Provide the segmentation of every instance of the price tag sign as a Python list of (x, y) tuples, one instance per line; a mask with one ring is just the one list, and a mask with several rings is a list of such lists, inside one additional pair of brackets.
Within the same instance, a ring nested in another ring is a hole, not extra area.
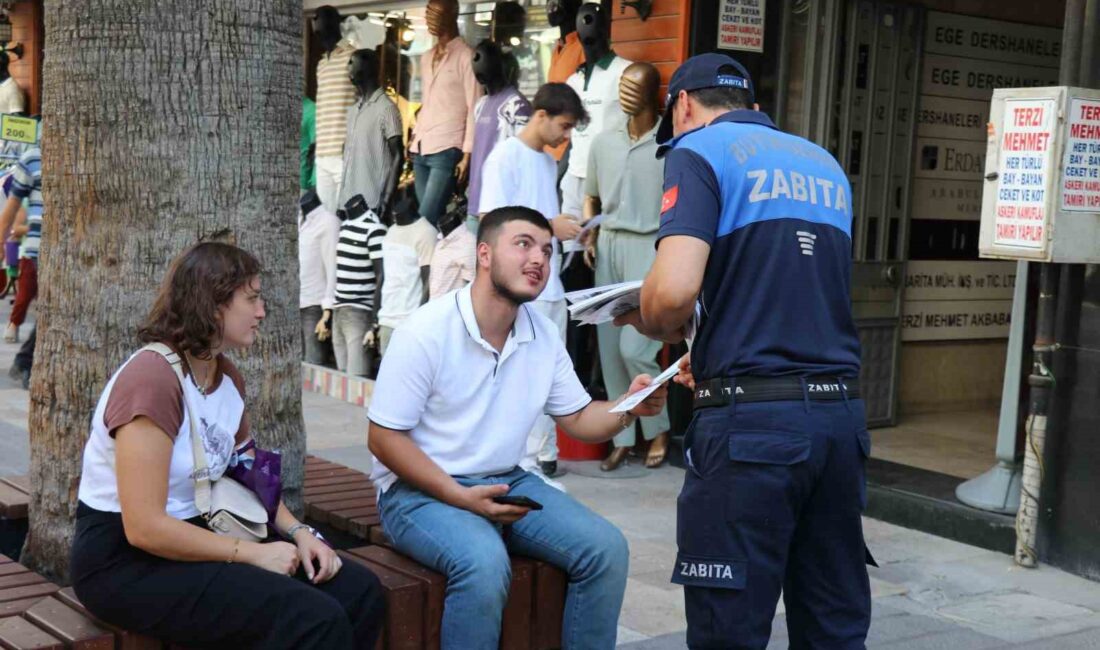
[(0, 118), (0, 139), (30, 144), (36, 144), (38, 140), (38, 119), (22, 117), (7, 114), (3, 114)]

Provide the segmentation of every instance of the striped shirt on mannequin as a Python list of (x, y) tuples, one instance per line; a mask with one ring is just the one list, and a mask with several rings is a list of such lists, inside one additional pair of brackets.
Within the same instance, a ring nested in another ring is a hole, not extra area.
[(348, 62), (355, 48), (346, 41), (342, 41), (331, 53), (322, 56), (317, 65), (316, 136), (316, 156), (323, 157), (342, 156), (346, 132), (347, 115), (348, 109), (355, 101), (355, 89), (348, 76)]
[(374, 307), (373, 300), (376, 288), (376, 278), (373, 266), (375, 260), (382, 262), (382, 243), (387, 231), (386, 227), (377, 221), (377, 217), (369, 211), (357, 218), (344, 221), (341, 226), (337, 252), (337, 276), (334, 308), (349, 307), (368, 310)]

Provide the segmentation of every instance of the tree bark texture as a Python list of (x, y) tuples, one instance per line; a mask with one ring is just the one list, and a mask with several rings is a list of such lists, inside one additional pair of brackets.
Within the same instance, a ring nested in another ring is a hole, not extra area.
[(233, 242), (256, 255), (264, 266), (263, 287), (268, 313), (256, 345), (236, 358), (248, 385), (246, 402), (259, 445), (283, 452), (284, 495), (289, 505), (300, 512), (304, 439), (301, 398), (297, 255), (295, 218), (301, 90), (301, 1), (289, 0), (161, 0), (146, 2), (119, 0), (46, 0), (43, 112), (43, 190), (45, 205), (40, 271), (38, 342), (31, 389), (30, 431), (32, 496), (29, 534), (23, 557), (34, 567), (60, 579), (66, 579), (83, 450), (97, 398), (111, 374), (137, 348), (136, 331), (172, 258), (193, 243), (211, 239)]

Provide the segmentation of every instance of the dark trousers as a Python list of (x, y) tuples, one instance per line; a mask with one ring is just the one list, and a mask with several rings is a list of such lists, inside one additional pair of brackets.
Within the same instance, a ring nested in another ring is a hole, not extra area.
[(677, 510), (678, 555), (672, 582), (684, 585), (689, 648), (762, 649), (767, 646), (778, 597), (783, 593), (791, 649), (862, 650), (870, 622), (870, 595), (861, 514), (866, 499), (864, 464), (871, 448), (861, 400), (744, 403), (696, 410), (685, 438), (686, 475)]
[(119, 514), (96, 511), (80, 504), (70, 565), (75, 592), (87, 609), (107, 623), (176, 644), (200, 648), (372, 649), (384, 619), (384, 598), (378, 579), (363, 566), (348, 561), (331, 581), (318, 585), (310, 584), (301, 570), (292, 578), (240, 563), (172, 561), (149, 554), (128, 544)]
[(33, 361), (36, 343), (36, 323), (30, 335), (22, 345), (14, 358), (13, 365), (22, 370), (30, 371), (33, 366)]
[(21, 325), (25, 320), (30, 305), (37, 295), (37, 261), (23, 257), (19, 261), (19, 274), (15, 301), (9, 322), (15, 325)]

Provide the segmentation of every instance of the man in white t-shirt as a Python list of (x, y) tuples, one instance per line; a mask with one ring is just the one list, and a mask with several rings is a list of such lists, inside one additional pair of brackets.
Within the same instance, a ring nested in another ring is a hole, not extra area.
[[(563, 343), (566, 335), (567, 313), (560, 273), (561, 253), (558, 242), (575, 239), (581, 228), (573, 217), (560, 213), (557, 189), (557, 164), (544, 149), (559, 146), (570, 138), (574, 126), (585, 123), (588, 117), (580, 98), (567, 84), (547, 83), (538, 90), (532, 103), (532, 115), (528, 123), (517, 136), (498, 143), (486, 160), (483, 170), (480, 209), (483, 214), (500, 207), (520, 206), (536, 210), (551, 223), (554, 235), (549, 277), (544, 290), (531, 305), (552, 321)], [(537, 420), (530, 434), (527, 453), (521, 465), (524, 469), (539, 471), (548, 477), (555, 474), (558, 454), (555, 424), (548, 415)]]
[[(447, 588), (441, 631), (442, 648), (499, 648), (501, 618), (511, 580), (509, 551), (534, 557), (564, 569), (569, 577), (561, 647), (613, 649), (629, 563), (626, 540), (618, 529), (571, 497), (519, 467), (529, 430), (540, 413), (550, 414), (569, 435), (587, 442), (602, 442), (633, 425), (635, 417), (656, 415), (666, 400), (662, 387), (628, 413), (610, 413), (614, 403), (593, 401), (581, 386), (555, 325), (527, 304), (542, 293), (550, 273), (551, 226), (538, 212), (524, 207), (505, 207), (485, 214), (479, 226), (476, 276), (472, 284), (422, 306), (395, 332), (377, 378), (369, 411), (369, 446), (374, 457), (371, 477), (378, 490), (381, 521), (397, 549), (446, 576)], [(653, 380), (645, 374), (635, 378), (626, 394), (640, 390)], [(526, 499), (527, 506), (500, 502), (503, 497)]]

